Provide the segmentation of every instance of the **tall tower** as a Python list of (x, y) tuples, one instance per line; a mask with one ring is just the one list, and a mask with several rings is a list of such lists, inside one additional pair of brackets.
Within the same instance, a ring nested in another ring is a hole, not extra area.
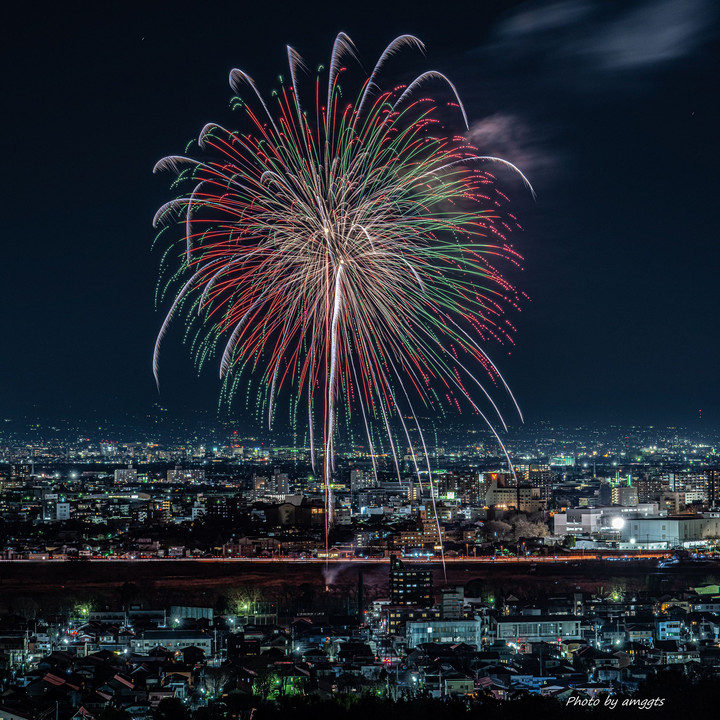
[(720, 507), (720, 469), (707, 469), (704, 471), (707, 490), (707, 498), (708, 508), (715, 508)]
[(426, 570), (417, 570), (406, 567), (396, 556), (392, 554), (391, 559), (389, 584), (391, 605), (406, 605), (422, 607), (429, 607), (432, 603), (432, 583), (431, 572)]

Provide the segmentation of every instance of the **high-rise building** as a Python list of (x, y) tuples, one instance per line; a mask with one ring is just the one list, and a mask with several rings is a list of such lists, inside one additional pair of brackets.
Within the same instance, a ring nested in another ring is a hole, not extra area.
[(349, 471), (349, 489), (354, 502), (357, 504), (358, 498), (358, 493), (370, 489), (375, 488), (378, 486), (374, 473), (369, 471), (355, 468)]
[(238, 497), (216, 494), (207, 495), (206, 505), (207, 509), (207, 515), (210, 517), (217, 517), (221, 520), (235, 522), (241, 517), (243, 510)]
[(707, 503), (709, 508), (716, 508), (720, 507), (720, 469), (707, 469), (704, 473), (706, 481), (707, 493)]
[(129, 467), (130, 468), (119, 468), (114, 470), (114, 481), (116, 484), (135, 483), (137, 482), (137, 469)]
[(253, 476), (253, 489), (256, 498), (284, 496), (290, 494), (289, 474), (281, 472), (277, 467), (270, 478), (256, 475)]
[(167, 482), (172, 483), (179, 483), (188, 484), (203, 483), (205, 480), (205, 470), (196, 468), (190, 469), (177, 468), (167, 471)]
[(638, 492), (636, 487), (628, 486), (616, 486), (611, 488), (611, 502), (615, 505), (620, 505), (624, 507), (635, 507), (638, 503)]
[(411, 482), (408, 487), (407, 492), (408, 501), (412, 504), (419, 504), (422, 500), (423, 494), (423, 490), (419, 483)]
[(706, 480), (705, 474), (700, 472), (668, 472), (663, 475), (663, 479), (668, 483), (669, 489), (673, 492), (697, 491), (697, 489), (703, 486)]
[(654, 474), (646, 473), (635, 481), (635, 485), (638, 495), (638, 502), (643, 503), (655, 501), (659, 500), (662, 494), (670, 489), (668, 481), (662, 477)]
[(463, 618), (464, 600), (464, 586), (457, 586), (452, 588), (442, 588), (441, 593), (440, 616), (442, 620), (458, 620)]
[(529, 486), (501, 486), (494, 480), (490, 485), (486, 492), (484, 502), (488, 507), (514, 508), (522, 512), (532, 513), (544, 510), (546, 505), (546, 500), (540, 498), (540, 489)]
[(499, 487), (510, 487), (518, 485), (516, 479), (512, 473), (506, 472), (490, 472), (484, 474), (483, 480), (487, 488), (492, 484), (494, 484)]
[(479, 473), (451, 471), (443, 475), (436, 476), (436, 482), (440, 490), (439, 495), (458, 500), (464, 504), (475, 506), (479, 506), (483, 503), (485, 492), (485, 486)]
[(389, 586), (390, 590), (390, 605), (406, 605), (424, 607), (429, 607), (432, 603), (432, 579), (430, 571), (406, 567), (394, 554), (391, 558)]
[(539, 489), (541, 499), (548, 501), (552, 498), (552, 493), (554, 478), (554, 473), (548, 464), (530, 463), (525, 474), (526, 481), (533, 487)]

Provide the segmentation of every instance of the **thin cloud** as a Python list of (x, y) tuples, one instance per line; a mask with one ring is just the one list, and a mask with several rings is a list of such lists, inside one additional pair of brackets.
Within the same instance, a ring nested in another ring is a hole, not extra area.
[(520, 116), (506, 113), (496, 113), (473, 123), (467, 135), (470, 140), (481, 152), (496, 155), (511, 162), (522, 170), (531, 179), (544, 175), (556, 165), (560, 159), (557, 155), (545, 150), (546, 145), (537, 128), (530, 128)]
[(614, 4), (585, 0), (566, 0), (542, 5), (538, 3), (519, 9), (499, 26), (491, 44), (516, 59), (538, 56), (543, 64), (552, 67), (556, 62), (566, 67), (570, 61), (575, 62), (574, 73), (580, 75), (649, 69), (659, 64), (677, 60), (689, 55), (708, 40), (717, 16), (717, 6), (709, 0), (647, 0), (641, 2)]
[(570, 0), (562, 2), (555, 2), (544, 5), (536, 3), (523, 8), (509, 17), (503, 24), (500, 33), (506, 37), (515, 39), (547, 32), (554, 32), (562, 28), (574, 25), (589, 16), (593, 9), (592, 3), (585, 0)]
[(607, 70), (621, 70), (646, 67), (679, 59), (693, 52), (706, 38), (705, 32), (714, 16), (714, 8), (703, 0), (667, 0), (648, 4), (621, 16), (598, 33), (593, 44), (586, 48), (588, 55), (596, 59), (601, 67)]
[[(609, 105), (621, 108), (623, 101), (637, 102), (638, 97), (650, 95), (662, 87), (664, 73), (651, 71), (663, 69), (705, 51), (717, 27), (718, 7), (710, 0), (641, 0), (612, 3), (598, 0), (551, 0), (547, 2), (532, 2), (519, 6), (498, 24), (486, 43), (471, 54), (481, 82), (463, 96), (472, 96), (478, 109), (487, 108), (488, 116), (472, 124), (467, 137), (482, 151), (505, 158), (523, 170), (540, 192), (562, 174), (573, 173), (577, 167), (576, 154), (568, 149), (577, 140), (578, 118), (586, 118), (597, 108), (605, 112)], [(487, 98), (500, 98), (489, 108)], [(498, 112), (500, 107), (511, 107), (512, 112)]]

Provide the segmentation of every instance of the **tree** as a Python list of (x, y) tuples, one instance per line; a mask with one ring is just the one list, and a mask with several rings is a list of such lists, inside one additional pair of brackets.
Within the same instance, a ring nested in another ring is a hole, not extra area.
[(193, 715), (193, 720), (227, 720), (228, 716), (228, 708), (224, 702), (214, 702), (209, 705), (204, 707), (198, 708)]
[(280, 678), (275, 668), (271, 666), (257, 670), (256, 677), (253, 686), (253, 694), (258, 696), (265, 702), (273, 691), (280, 688)]
[(154, 720), (190, 720), (190, 716), (186, 707), (180, 699), (172, 697), (162, 699), (153, 713)]
[(248, 615), (252, 609), (252, 605), (262, 600), (262, 597), (259, 588), (251, 585), (241, 585), (229, 590), (226, 596), (227, 606), (230, 612), (235, 615)]
[(111, 707), (106, 707), (98, 713), (97, 720), (132, 720), (132, 716), (127, 711)]
[(12, 611), (26, 620), (33, 620), (37, 615), (40, 609), (40, 605), (32, 598), (28, 597), (17, 597), (11, 604)]
[(512, 518), (511, 523), (513, 527), (513, 533), (515, 541), (525, 538), (534, 538), (547, 536), (549, 532), (547, 525), (541, 521), (533, 521), (523, 515), (518, 515)]
[(506, 522), (493, 520), (494, 521), (487, 521), (483, 527), (483, 534), (488, 541), (502, 540), (508, 538), (511, 534), (513, 529), (511, 524)]
[(205, 667), (205, 678), (204, 683), (208, 698), (214, 699), (222, 695), (226, 686), (229, 682), (231, 678), (231, 674), (228, 668), (223, 666), (219, 667)]
[(126, 581), (121, 587), (118, 592), (119, 599), (123, 607), (127, 606), (137, 598), (139, 589), (137, 585), (134, 582)]

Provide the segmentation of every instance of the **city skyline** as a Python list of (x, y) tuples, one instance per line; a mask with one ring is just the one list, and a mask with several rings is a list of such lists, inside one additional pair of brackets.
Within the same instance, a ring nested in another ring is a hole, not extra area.
[[(506, 157), (527, 172), (539, 196), (533, 204), (511, 178), (502, 178), (524, 230), (512, 239), (524, 257), (525, 273), (512, 278), (531, 298), (511, 319), (518, 327), (513, 355), (493, 344), (486, 349), (501, 368), (529, 420), (610, 421), (693, 424), (701, 409), (708, 424), (718, 422), (720, 402), (714, 381), (716, 340), (710, 330), (715, 307), (712, 198), (718, 183), (712, 166), (718, 103), (712, 92), (717, 15), (710, 2), (684, 4), (639, 2), (610, 8), (593, 2), (497, 3), (432, 22), (420, 7), (410, 16), (390, 8), (380, 28), (353, 10), (329, 9), (310, 25), (290, 13), (268, 29), (263, 11), (226, 7), (204, 16), (200, 31), (157, 9), (119, 13), (114, 17), (46, 14), (32, 24), (18, 14), (19, 32), (9, 50), (14, 71), (9, 91), (20, 99), (17, 120), (29, 139), (9, 148), (14, 212), (7, 223), (2, 332), (11, 350), (3, 355), (0, 404), (9, 416), (25, 415), (31, 406), (48, 415), (76, 415), (101, 407), (110, 416), (141, 412), (158, 401), (150, 369), (153, 338), (162, 319), (152, 302), (158, 255), (150, 253), (152, 209), (166, 199), (165, 183), (149, 174), (155, 158), (183, 146), (204, 122), (229, 117), (223, 78), (231, 66), (247, 67), (266, 90), (283, 67), (274, 61), (286, 41), (303, 48), (311, 66), (323, 61), (334, 33), (344, 29), (361, 45), (363, 63), (400, 32), (414, 32), (427, 43), (427, 63), (451, 75), (468, 109), (471, 138), (486, 152)], [(196, 378), (176, 333), (167, 339), (175, 349), (165, 357), (162, 403), (178, 415), (215, 409), (220, 388), (213, 371)], [(50, 182), (38, 200), (36, 187), (38, 166)], [(581, 48), (573, 37), (579, 27), (587, 42)]]
[(579, 717), (649, 710), (660, 720), (716, 710), (720, 673), (720, 386), (717, 381), (719, 233), (720, 10), (714, 0), (486, 0), (459, 2), (270, 3), (131, 1), (120, 4), (16, 4), (6, 13), (3, 255), (0, 276), (0, 720), (277, 720), (287, 718)]

